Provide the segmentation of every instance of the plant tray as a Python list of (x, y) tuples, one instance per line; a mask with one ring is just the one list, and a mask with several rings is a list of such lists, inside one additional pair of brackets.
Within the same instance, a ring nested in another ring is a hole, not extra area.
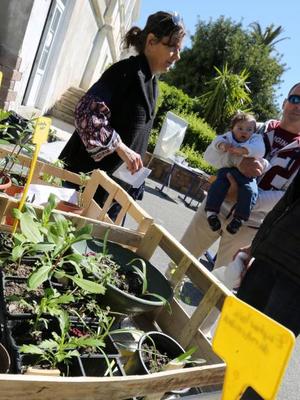
[[(23, 400), (30, 400), (40, 398), (41, 394), (44, 400), (79, 400), (126, 399), (138, 396), (157, 396), (150, 399), (160, 399), (164, 393), (171, 390), (196, 387), (206, 391), (222, 384), (225, 372), (225, 364), (212, 350), (211, 343), (204, 334), (202, 328), (209, 313), (217, 308), (221, 309), (225, 298), (232, 293), (210, 274), (208, 270), (162, 227), (156, 224), (152, 224), (145, 233), (131, 231), (123, 227), (80, 216), (70, 215), (71, 220), (82, 225), (89, 223), (93, 223), (93, 234), (95, 238), (103, 239), (108, 227), (110, 231), (109, 240), (133, 249), (140, 256), (148, 260), (157, 253), (167, 255), (178, 267), (176, 271), (172, 276), (172, 285), (180, 282), (182, 278), (188, 277), (191, 281), (202, 293), (202, 298), (198, 306), (190, 312), (180, 301), (175, 298), (171, 301), (171, 315), (165, 307), (159, 312), (136, 317), (135, 322), (143, 331), (160, 330), (170, 335), (186, 349), (196, 345), (197, 351), (194, 356), (207, 360), (205, 365), (190, 368), (161, 372), (150, 375), (139, 375), (96, 378), (92, 377), (49, 377), (6, 374), (0, 375), (0, 387), (1, 397), (6, 400), (14, 399), (21, 396)], [(0, 216), (5, 216), (6, 210), (14, 206), (12, 199), (1, 196), (0, 201)], [(11, 227), (1, 225), (0, 230), (10, 231)]]

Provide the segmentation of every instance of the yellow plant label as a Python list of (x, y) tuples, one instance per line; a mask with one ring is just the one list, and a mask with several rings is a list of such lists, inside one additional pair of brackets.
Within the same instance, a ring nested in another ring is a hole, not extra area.
[(225, 300), (219, 321), (213, 341), (213, 349), (226, 363), (227, 367), (223, 389), (222, 400), (238, 400), (249, 385), (264, 399), (267, 400), (275, 399), (282, 378), (295, 342), (294, 334), (286, 328), (242, 301), (234, 296), (229, 296)]
[[(18, 210), (22, 210), (26, 200), (30, 184), (31, 183), (39, 153), (41, 146), (41, 144), (46, 142), (48, 137), (48, 133), (51, 125), (51, 119), (46, 117), (39, 117), (36, 121), (35, 129), (33, 135), (32, 142), (36, 145), (35, 148), (30, 167), (27, 179), (21, 199), (19, 203)], [(19, 220), (15, 219), (12, 232), (15, 233), (18, 225), (18, 221)]]
[(36, 121), (35, 129), (33, 135), (32, 142), (35, 144), (41, 144), (46, 142), (47, 140), (51, 124), (51, 119), (46, 117), (38, 117)]
[(3, 76), (3, 74), (0, 70), (0, 88), (1, 86)]

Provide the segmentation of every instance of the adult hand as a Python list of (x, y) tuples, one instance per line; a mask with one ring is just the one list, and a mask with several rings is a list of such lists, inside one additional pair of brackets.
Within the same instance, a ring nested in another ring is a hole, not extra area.
[(233, 258), (234, 260), (239, 254), (244, 253), (241, 255), (245, 268), (243, 272), (242, 277), (244, 276), (247, 271), (250, 267), (254, 259), (251, 254), (251, 245), (248, 245), (248, 246), (241, 248), (236, 252)]
[(228, 172), (226, 176), (230, 183), (230, 186), (227, 192), (226, 199), (227, 200), (233, 203), (234, 203), (237, 201), (238, 191), (238, 185), (236, 181), (233, 176), (229, 173)]
[(140, 154), (139, 154), (132, 150), (122, 142), (121, 141), (116, 149), (116, 151), (119, 156), (126, 164), (129, 171), (133, 174), (143, 167), (143, 163)]
[(243, 157), (238, 167), (239, 171), (248, 178), (261, 176), (264, 168), (262, 161), (249, 157)]

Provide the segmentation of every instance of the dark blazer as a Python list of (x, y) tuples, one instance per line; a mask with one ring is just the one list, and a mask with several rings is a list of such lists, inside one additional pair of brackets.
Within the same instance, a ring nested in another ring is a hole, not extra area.
[(267, 263), (287, 274), (296, 281), (300, 282), (300, 171), (298, 173), (284, 195), (281, 199), (265, 218), (252, 243), (251, 251), (253, 256), (258, 260)]
[[(138, 55), (120, 61), (114, 64), (104, 72), (100, 79), (88, 90), (87, 95), (92, 95), (99, 101), (103, 101), (111, 111), (110, 124), (113, 129), (119, 134), (124, 143), (143, 157), (146, 152), (151, 129), (153, 124), (157, 94), (157, 78), (152, 76), (146, 57), (143, 55)], [(95, 162), (88, 153), (77, 131), (75, 131), (58, 158), (64, 160), (66, 169), (76, 172), (88, 172), (98, 168), (102, 169), (109, 173), (113, 172), (122, 162), (116, 153), (108, 155), (98, 162)]]

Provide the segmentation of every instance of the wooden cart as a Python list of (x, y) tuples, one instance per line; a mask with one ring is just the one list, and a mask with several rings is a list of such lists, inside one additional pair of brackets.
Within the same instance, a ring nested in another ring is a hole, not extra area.
[[(6, 374), (0, 375), (0, 398), (4, 400), (14, 400), (20, 398), (27, 400), (43, 399), (48, 400), (78, 400), (127, 399), (135, 396), (156, 395), (155, 399), (159, 398), (163, 393), (172, 389), (191, 387), (205, 387), (222, 384), (225, 371), (225, 365), (212, 350), (210, 342), (199, 328), (211, 310), (215, 308), (221, 309), (226, 296), (231, 293), (222, 285), (174, 238), (162, 227), (156, 224), (150, 225), (146, 232), (131, 231), (125, 228), (102, 221), (97, 221), (81, 216), (69, 215), (72, 220), (81, 225), (92, 222), (94, 228), (93, 235), (102, 239), (108, 227), (110, 231), (110, 240), (133, 248), (137, 254), (147, 259), (151, 258), (154, 253), (162, 251), (179, 266), (172, 279), (174, 285), (187, 275), (193, 283), (203, 294), (203, 298), (190, 316), (179, 301), (174, 298), (171, 304), (172, 314), (163, 308), (159, 314), (145, 317), (140, 317), (135, 320), (142, 328), (162, 330), (176, 339), (185, 348), (195, 345), (198, 349), (196, 355), (206, 360), (206, 364), (202, 366), (138, 376), (99, 378), (89, 377), (75, 378), (31, 376)], [(1, 194), (0, 199), (0, 220), (5, 216), (6, 212), (14, 206), (16, 201)], [(11, 228), (1, 225), (0, 229), (8, 230)], [(202, 396), (207, 399), (207, 394)]]

